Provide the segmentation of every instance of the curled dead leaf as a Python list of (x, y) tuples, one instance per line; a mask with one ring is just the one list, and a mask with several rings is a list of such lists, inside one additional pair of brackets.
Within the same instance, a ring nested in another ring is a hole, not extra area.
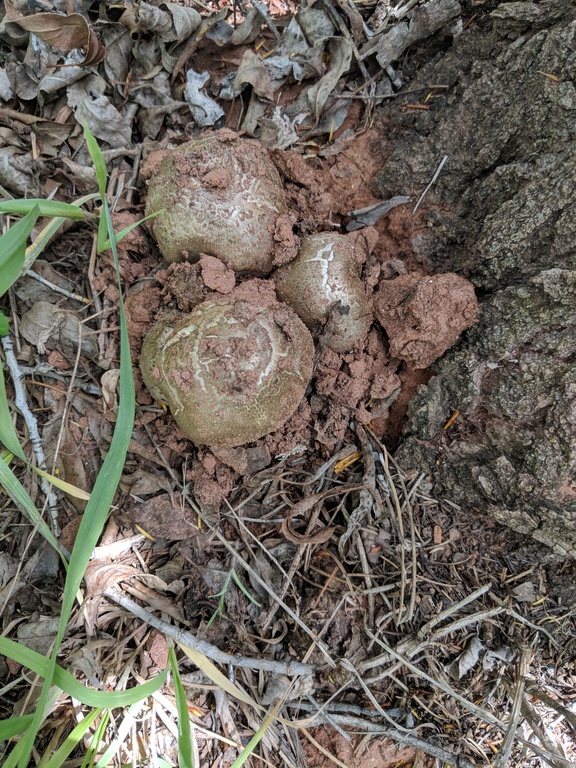
[(67, 52), (76, 49), (82, 49), (85, 56), (80, 65), (87, 66), (97, 65), (103, 60), (106, 52), (105, 47), (101, 44), (85, 18), (82, 14), (73, 13), (66, 16), (50, 12), (34, 14), (30, 16), (25, 16), (6, 0), (5, 5), (7, 18), (29, 32), (34, 34), (48, 44), (59, 50)]
[[(290, 520), (297, 515), (303, 515), (328, 498), (364, 488), (364, 484), (349, 484), (330, 488), (325, 491), (308, 496), (300, 501), (292, 507), (288, 517), (282, 522), (281, 529), (285, 537), (290, 541), (297, 544), (317, 544), (324, 543), (330, 539), (335, 530), (333, 527), (323, 529), (314, 534), (299, 534), (290, 527)], [(309, 527), (314, 524), (309, 522)]]
[(281, 528), (282, 532), (286, 539), (297, 544), (321, 544), (327, 542), (331, 537), (335, 530), (335, 527), (331, 527), (323, 529), (313, 534), (300, 534), (291, 528), (288, 520), (283, 520)]

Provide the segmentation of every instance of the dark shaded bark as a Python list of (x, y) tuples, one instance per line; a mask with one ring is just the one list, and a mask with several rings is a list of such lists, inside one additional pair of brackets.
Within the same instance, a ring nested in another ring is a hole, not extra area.
[[(444, 83), (451, 87), (429, 112), (419, 113), (395, 145), (373, 187), (383, 199), (400, 194), (420, 194), (444, 155), (449, 156), (439, 180), (424, 202), (429, 229), (411, 239), (412, 250), (434, 272), (454, 271), (472, 280), (482, 298), (480, 321), (437, 365), (437, 374), (412, 400), (405, 437), (397, 454), (404, 465), (429, 470), (440, 493), (467, 507), (486, 511), (500, 521), (551, 546), (559, 554), (576, 555), (576, 86), (576, 11), (573, 2), (551, 1), (539, 3), (504, 3), (466, 30), (440, 59), (423, 68), (418, 75), (419, 84)], [(456, 408), (462, 413), (448, 431), (443, 427)]]

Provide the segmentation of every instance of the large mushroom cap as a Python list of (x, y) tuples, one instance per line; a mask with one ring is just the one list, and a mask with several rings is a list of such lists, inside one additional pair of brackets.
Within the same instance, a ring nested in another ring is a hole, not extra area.
[(224, 298), (204, 302), (174, 327), (161, 323), (154, 326), (144, 341), (141, 359), (141, 370), (146, 385), (155, 397), (166, 400), (180, 429), (195, 443), (224, 448), (237, 446), (257, 439), (281, 426), (298, 407), (312, 374), (314, 355), (313, 339), (306, 327), (289, 307), (279, 304), (269, 307), (258, 307), (242, 300)]
[(164, 211), (150, 220), (149, 227), (165, 258), (170, 262), (188, 259), (195, 261), (203, 253), (218, 257), (234, 270), (266, 275), (272, 268), (275, 228), (278, 217), (286, 214), (286, 203), (279, 174), (266, 153), (258, 143), (239, 138), (229, 130), (206, 134), (167, 153), (159, 163), (148, 185), (146, 215)]

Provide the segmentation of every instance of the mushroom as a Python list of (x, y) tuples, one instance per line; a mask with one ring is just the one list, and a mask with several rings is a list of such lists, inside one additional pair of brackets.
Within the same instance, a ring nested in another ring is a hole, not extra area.
[(341, 235), (329, 233), (321, 233), (308, 236), (302, 239), (300, 252), (294, 261), (277, 269), (273, 275), (279, 299), (292, 307), (308, 327), (313, 330), (320, 324), (330, 321), (328, 345), (337, 352), (347, 352), (367, 334), (372, 322), (371, 304), (360, 277), (360, 266), (354, 256), (354, 248), (347, 238)]
[(289, 307), (279, 303), (263, 307), (233, 298), (220, 298), (203, 302), (178, 323), (158, 322), (144, 339), (140, 365), (145, 384), (156, 399), (167, 401), (180, 430), (195, 443), (221, 448), (229, 448), (253, 441), (278, 428), (294, 413), (304, 395), (312, 373), (314, 357), (314, 345), (311, 335), (303, 323)]
[(238, 138), (232, 131), (223, 130), (206, 134), (165, 154), (158, 164), (148, 184), (146, 215), (159, 214), (150, 219), (149, 227), (166, 261), (197, 260), (201, 253), (216, 256), (234, 270), (263, 275), (271, 271), (274, 252), (274, 237), (277, 218), (286, 214), (286, 201), (278, 172), (266, 153), (256, 142)]

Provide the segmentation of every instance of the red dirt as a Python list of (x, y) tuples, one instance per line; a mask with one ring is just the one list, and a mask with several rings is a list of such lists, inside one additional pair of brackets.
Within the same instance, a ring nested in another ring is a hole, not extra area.
[(385, 329), (390, 341), (390, 351), (393, 356), (402, 360), (415, 369), (427, 368), (458, 340), (462, 332), (475, 323), (478, 305), (472, 284), (458, 275), (449, 273), (429, 276), (416, 273), (401, 276), (394, 279), (381, 281), (375, 297), (374, 306), (376, 317)]

